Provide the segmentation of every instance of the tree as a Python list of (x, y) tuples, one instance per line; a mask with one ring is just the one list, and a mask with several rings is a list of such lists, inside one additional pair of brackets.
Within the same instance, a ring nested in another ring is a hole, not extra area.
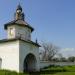
[(60, 53), (58, 53), (58, 57), (60, 62), (67, 62), (67, 58), (65, 57)]
[(61, 61), (59, 59), (59, 58), (56, 57), (52, 59), (52, 61), (57, 62)]
[(61, 60), (59, 61), (63, 62), (67, 62), (67, 59), (64, 57), (63, 57), (59, 59)]
[(58, 47), (51, 43), (47, 43), (43, 42), (42, 45), (43, 50), (42, 55), (42, 59), (47, 61), (51, 61), (54, 56), (58, 53), (59, 47)]
[(73, 56), (72, 56), (68, 58), (68, 61), (73, 62), (75, 61), (75, 57)]

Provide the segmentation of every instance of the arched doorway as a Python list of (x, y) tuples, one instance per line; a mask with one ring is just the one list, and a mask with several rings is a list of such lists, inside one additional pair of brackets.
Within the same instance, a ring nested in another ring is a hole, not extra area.
[(24, 61), (24, 66), (23, 66), (24, 68), (24, 72), (28, 72), (27, 71), (31, 72), (36, 71), (36, 64), (37, 60), (36, 62), (36, 57), (32, 54), (31, 53), (27, 55)]

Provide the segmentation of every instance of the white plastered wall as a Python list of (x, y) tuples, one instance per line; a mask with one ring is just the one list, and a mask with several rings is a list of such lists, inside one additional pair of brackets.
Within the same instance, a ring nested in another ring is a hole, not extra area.
[(39, 63), (40, 65), (39, 58), (39, 47), (36, 46), (32, 44), (21, 41), (20, 40), (20, 45), (19, 56), (19, 60), (20, 64), (19, 65), (20, 69), (19, 67), (20, 72), (23, 72), (24, 68), (23, 64), (24, 66), (24, 61), (27, 55), (31, 53), (32, 54), (36, 57), (37, 62), (36, 66), (36, 70), (39, 71), (40, 70)]
[[(30, 40), (31, 40), (31, 30), (29, 28), (25, 27), (18, 26), (16, 25), (11, 25), (13, 26), (9, 26), (7, 30), (8, 34), (7, 32), (8, 36), (8, 39), (13, 38), (20, 37), (25, 40), (25, 39)], [(11, 27), (13, 30), (13, 35), (10, 35), (10, 31)]]
[(10, 42), (0, 43), (0, 58), (2, 59), (2, 63), (1, 68), (4, 69), (13, 70), (19, 72), (19, 41), (12, 41), (14, 42)]

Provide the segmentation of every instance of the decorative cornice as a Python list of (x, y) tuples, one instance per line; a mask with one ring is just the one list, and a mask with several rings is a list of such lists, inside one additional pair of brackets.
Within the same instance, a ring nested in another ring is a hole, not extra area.
[(16, 41), (18, 40), (26, 42), (32, 44), (36, 46), (41, 47), (40, 45), (34, 42), (29, 40), (25, 40), (18, 38), (14, 38), (10, 39), (6, 39), (0, 40), (0, 43), (4, 43)]

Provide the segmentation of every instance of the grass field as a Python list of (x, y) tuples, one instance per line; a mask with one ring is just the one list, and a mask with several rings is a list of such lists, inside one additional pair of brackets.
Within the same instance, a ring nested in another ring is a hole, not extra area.
[(75, 75), (75, 72), (58, 72), (54, 74), (40, 74), (43, 75)]
[(54, 67), (49, 66), (49, 67), (42, 69), (43, 70), (39, 73), (42, 75), (75, 75), (75, 66), (52, 66)]
[(31, 73), (32, 74), (27, 73), (23, 74), (24, 73), (18, 73), (14, 71), (4, 70), (0, 70), (0, 75), (75, 75), (75, 66), (62, 66), (64, 67), (58, 66), (50, 66), (48, 67), (47, 67), (43, 69), (39, 72)]
[(19, 73), (18, 73), (14, 71), (4, 70), (0, 70), (0, 75), (30, 75), (26, 73), (27, 74)]

